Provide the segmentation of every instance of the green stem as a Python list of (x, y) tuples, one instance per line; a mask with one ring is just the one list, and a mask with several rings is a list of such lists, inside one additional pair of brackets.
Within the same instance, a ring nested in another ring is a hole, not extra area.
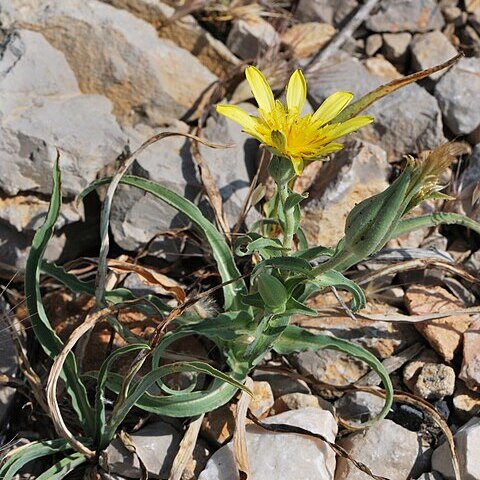
[(279, 196), (285, 219), (284, 224), (284, 232), (283, 245), (286, 249), (291, 250), (292, 246), (295, 226), (294, 208), (285, 209), (285, 204), (289, 194), (289, 188), (287, 183), (282, 185), (278, 185), (279, 191)]

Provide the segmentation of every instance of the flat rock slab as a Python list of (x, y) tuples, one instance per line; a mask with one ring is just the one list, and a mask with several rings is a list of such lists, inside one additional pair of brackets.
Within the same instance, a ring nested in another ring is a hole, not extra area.
[[(319, 480), (333, 480), (335, 468), (335, 454), (325, 443), (319, 440), (305, 436), (289, 433), (275, 433), (267, 431), (253, 425), (247, 425), (247, 449), (251, 473), (250, 480), (264, 480), (278, 478), (284, 480)], [(289, 411), (266, 419), (265, 423), (297, 426), (313, 432), (324, 435), (329, 441), (334, 441), (337, 430), (337, 426), (333, 416), (330, 412), (314, 408), (307, 408), (300, 410)], [(233, 456), (232, 444), (228, 443), (214, 454), (209, 461), (206, 468), (199, 476), (199, 480), (235, 480), (239, 479)]]

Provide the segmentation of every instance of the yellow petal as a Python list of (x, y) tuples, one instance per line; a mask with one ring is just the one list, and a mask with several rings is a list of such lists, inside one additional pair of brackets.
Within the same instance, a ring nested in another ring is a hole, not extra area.
[(259, 107), (260, 108), (267, 112), (271, 112), (275, 105), (273, 93), (265, 77), (261, 71), (255, 67), (249, 66), (245, 72), (247, 81), (255, 98)]
[(246, 130), (250, 131), (255, 130), (258, 124), (256, 117), (249, 115), (246, 111), (239, 107), (234, 105), (217, 105), (216, 110), (219, 114), (223, 115), (238, 123)]
[(289, 112), (295, 111), (299, 114), (302, 110), (306, 100), (307, 92), (306, 82), (304, 77), (301, 71), (297, 69), (292, 75), (287, 86), (286, 93), (286, 102), (287, 108)]
[(357, 130), (362, 127), (373, 122), (373, 117), (367, 116), (361, 116), (350, 119), (345, 122), (339, 123), (329, 134), (329, 138), (332, 140), (339, 138), (352, 132)]
[(298, 158), (292, 157), (290, 157), (290, 159), (293, 165), (295, 173), (298, 177), (301, 174), (304, 168), (304, 163), (303, 158), (299, 157)]
[(345, 147), (341, 144), (335, 143), (330, 143), (325, 146), (319, 149), (316, 153), (314, 158), (317, 159), (319, 158), (338, 151), (343, 149)]
[(324, 101), (313, 115), (311, 120), (319, 123), (319, 126), (323, 125), (329, 122), (335, 118), (351, 101), (353, 97), (353, 94), (349, 92), (337, 92), (327, 97)]

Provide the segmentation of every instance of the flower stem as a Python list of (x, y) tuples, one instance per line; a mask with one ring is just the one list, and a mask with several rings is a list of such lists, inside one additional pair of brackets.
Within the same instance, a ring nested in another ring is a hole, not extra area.
[(283, 209), (284, 217), (284, 227), (283, 246), (287, 249), (291, 250), (292, 246), (295, 226), (294, 208), (285, 209), (286, 201), (289, 195), (289, 188), (287, 182), (286, 184), (278, 185), (280, 197), (281, 207)]

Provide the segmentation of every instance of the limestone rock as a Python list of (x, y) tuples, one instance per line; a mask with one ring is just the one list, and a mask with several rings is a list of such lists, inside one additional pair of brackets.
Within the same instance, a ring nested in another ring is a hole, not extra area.
[(386, 33), (382, 35), (383, 39), (383, 47), (382, 51), (386, 58), (392, 62), (397, 63), (404, 64), (407, 58), (408, 50), (412, 37), (411, 33), (405, 32), (399, 33)]
[(297, 410), (305, 408), (318, 408), (329, 411), (333, 414), (334, 413), (334, 409), (331, 403), (316, 395), (300, 393), (291, 393), (283, 395), (276, 400), (272, 408), (275, 415), (290, 410)]
[(327, 44), (334, 35), (336, 31), (334, 27), (327, 23), (311, 22), (301, 23), (292, 26), (281, 36), (281, 40), (284, 45), (289, 48), (292, 56), (297, 59), (307, 58), (314, 54), (325, 45)]
[(260, 17), (251, 17), (244, 19), (235, 19), (227, 40), (227, 46), (234, 54), (243, 59), (250, 59), (254, 58), (260, 53), (266, 49), (277, 45), (280, 41), (280, 37), (271, 24)]
[(469, 134), (478, 128), (480, 124), (480, 105), (478, 95), (480, 88), (480, 58), (462, 58), (452, 69), (447, 72), (437, 84), (435, 90), (435, 94), (441, 109), (446, 124), (452, 131), (456, 135), (464, 135)]
[(357, 140), (349, 143), (347, 147), (336, 155), (331, 161), (324, 164), (317, 175), (317, 180), (313, 182), (314, 191), (310, 193), (310, 201), (305, 205), (302, 226), (311, 244), (333, 247), (344, 236), (345, 221), (348, 214), (355, 205), (364, 199), (380, 192), (388, 187), (388, 177), (390, 168), (386, 159), (386, 153), (380, 148), (370, 143)]
[(310, 390), (306, 383), (302, 380), (293, 378), (278, 373), (256, 370), (253, 373), (252, 378), (257, 381), (268, 381), (271, 387), (275, 399), (287, 394), (293, 393), (310, 394)]
[(345, 19), (351, 15), (358, 5), (357, 0), (300, 0), (295, 11), (295, 17), (303, 22), (314, 21), (318, 21), (328, 23), (337, 26), (342, 23)]
[[(343, 439), (339, 443), (354, 458), (359, 459), (371, 469), (374, 474), (384, 476), (392, 480), (404, 480), (409, 477), (419, 458), (419, 451), (421, 451), (421, 444), (417, 434), (404, 428), (389, 420), (381, 420), (368, 429), (351, 435)], [(370, 477), (356, 468), (353, 464), (344, 458), (338, 458), (335, 480), (368, 480)]]
[(254, 381), (252, 391), (254, 397), (250, 400), (249, 409), (256, 417), (260, 418), (268, 413), (268, 412), (274, 403), (274, 399), (272, 390), (268, 382), (264, 381)]
[[(361, 130), (353, 135), (380, 145), (386, 149), (389, 160), (397, 160), (404, 154), (435, 147), (445, 141), (441, 112), (435, 98), (419, 85), (413, 84), (405, 87), (382, 99), (366, 110), (365, 114), (373, 116), (375, 120), (373, 124)], [(312, 78), (307, 79), (310, 89), (310, 94), (317, 104), (321, 103), (328, 95), (340, 90), (353, 92), (357, 100), (363, 95), (376, 88), (381, 84), (386, 83), (384, 79), (369, 74), (367, 69), (356, 59), (340, 55), (333, 58)]]
[(461, 420), (468, 421), (474, 416), (480, 416), (480, 393), (471, 391), (463, 382), (459, 381), (458, 380), (456, 389), (453, 398), (453, 405), (455, 412)]
[(429, 349), (425, 349), (411, 361), (406, 364), (403, 370), (403, 381), (412, 392), (413, 390), (418, 378), (420, 372), (424, 366), (428, 363), (439, 363), (440, 359), (438, 355), (433, 350)]
[[(309, 306), (320, 312), (319, 317), (306, 317), (298, 315), (294, 319), (295, 323), (316, 333), (329, 334), (358, 344), (370, 351), (380, 358), (385, 359), (406, 348), (419, 340), (419, 336), (412, 325), (401, 324), (390, 322), (372, 321), (358, 318), (354, 321), (349, 316), (340, 314), (330, 314), (321, 311), (325, 309), (328, 313), (329, 308), (338, 306), (338, 301), (332, 293), (324, 292), (309, 299)], [(363, 312), (370, 314), (386, 314), (399, 312), (394, 308), (385, 304), (372, 304), (367, 305)], [(346, 294), (343, 299), (347, 301)]]
[(426, 399), (442, 399), (443, 397), (453, 395), (455, 384), (455, 374), (454, 369), (446, 365), (433, 363), (426, 363), (420, 370), (418, 377), (413, 390), (416, 395)]
[(375, 32), (401, 32), (405, 31), (416, 32), (425, 32), (431, 30), (441, 29), (444, 25), (444, 21), (439, 7), (434, 0), (388, 0), (381, 3), (379, 10), (368, 19), (366, 23), (367, 28)]
[(382, 36), (379, 34), (372, 34), (367, 37), (366, 44), (366, 53), (368, 57), (374, 56), (381, 47), (382, 47), (383, 41)]
[[(233, 145), (233, 148), (219, 149), (213, 149), (203, 145), (199, 145), (200, 152), (208, 166), (220, 192), (223, 200), (223, 207), (227, 222), (233, 227), (236, 222), (249, 190), (250, 182), (256, 171), (256, 158), (258, 151), (257, 141), (248, 137), (243, 133), (240, 125), (220, 115), (213, 115), (208, 119), (202, 135), (210, 141), (216, 143)], [(251, 104), (240, 104), (239, 106), (250, 113), (257, 112)], [(246, 220), (254, 221), (259, 218), (255, 210), (251, 210), (250, 217)]]
[(219, 75), (227, 73), (229, 69), (238, 65), (239, 61), (222, 42), (216, 39), (202, 27), (198, 23), (192, 15), (185, 15), (173, 22), (168, 20), (175, 14), (175, 9), (159, 0), (101, 0), (116, 7), (124, 9), (153, 25), (156, 29), (159, 37), (170, 40), (182, 48), (187, 50), (214, 74)]
[[(417, 329), (427, 340), (434, 349), (447, 361), (451, 361), (460, 345), (462, 340), (463, 333), (465, 332), (472, 321), (469, 315), (454, 315), (456, 316), (432, 320), (425, 322), (415, 324)], [(438, 312), (463, 308), (463, 306), (455, 297), (442, 287), (438, 286), (428, 286), (412, 285), (407, 289), (405, 297), (407, 306), (410, 313), (414, 315), (422, 315), (434, 312)]]
[[(480, 477), (480, 417), (474, 417), (464, 425), (455, 433), (454, 438), (457, 454), (460, 466), (460, 472), (462, 480), (478, 480)], [(449, 448), (447, 442), (445, 442), (434, 451), (432, 458), (432, 468), (442, 474), (446, 480), (451, 480), (455, 479)]]
[[(324, 480), (333, 480), (335, 467), (335, 454), (320, 440), (290, 433), (275, 433), (266, 431), (254, 425), (247, 425), (247, 432), (246, 436), (248, 457), (251, 473), (251, 480), (263, 480), (273, 478), (277, 478), (280, 472), (282, 480), (296, 480), (300, 478), (320, 478)], [(289, 411), (266, 419), (264, 423), (277, 423), (297, 426), (323, 435), (330, 441), (334, 441), (337, 430), (337, 425), (331, 413), (317, 408), (305, 408), (307, 409)], [(210, 459), (205, 470), (199, 475), (199, 480), (235, 480), (239, 478), (232, 451), (232, 444), (230, 443), (216, 452)]]
[(82, 95), (73, 74), (61, 52), (50, 46), (43, 36), (37, 33), (21, 30), (14, 32), (5, 39), (5, 53), (0, 61), (0, 189), (9, 195), (15, 195), (23, 191), (49, 194), (51, 190), (51, 171), (58, 147), (61, 157), (61, 166), (63, 174), (63, 194), (73, 198), (95, 178), (98, 171), (117, 157), (123, 148), (123, 135), (111, 112), (111, 106), (107, 99), (97, 95)]
[[(123, 248), (127, 250), (135, 250), (146, 244), (156, 235), (173, 227), (177, 227), (185, 224), (185, 219), (179, 215), (176, 210), (152, 196), (132, 187), (126, 186), (119, 186), (112, 205), (111, 216), (111, 224), (112, 232), (116, 242)], [(200, 185), (189, 149), (187, 139), (180, 137), (170, 137), (153, 144), (149, 147), (137, 158), (132, 166), (131, 173), (160, 183), (173, 191), (193, 200), (200, 190)], [(137, 148), (150, 137), (159, 131), (140, 124), (133, 128), (126, 129), (132, 150)], [(180, 121), (164, 130), (186, 132), (188, 127)], [(156, 251), (160, 246), (153, 245), (151, 250)], [(174, 248), (169, 242), (168, 246)]]
[(381, 411), (384, 405), (384, 400), (380, 397), (371, 394), (367, 392), (355, 391), (357, 392), (349, 392), (335, 402), (336, 411), (339, 417), (353, 424), (359, 425), (375, 418)]
[(202, 434), (209, 440), (219, 445), (230, 439), (232, 437), (235, 430), (235, 424), (236, 404), (230, 403), (208, 413), (204, 418), (202, 425)]
[(159, 38), (153, 26), (127, 12), (94, 0), (72, 0), (68, 2), (57, 2), (50, 0), (13, 0), (5, 4), (3, 11), (3, 20), (6, 26), (15, 22), (27, 24), (44, 35), (51, 44), (64, 53), (83, 92), (102, 94), (110, 99), (114, 107), (114, 113), (124, 123), (128, 124), (146, 116), (152, 124), (163, 124), (188, 115), (205, 89), (217, 78), (192, 55), (169, 40)]
[[(147, 470), (150, 479), (167, 479), (183, 435), (179, 429), (172, 424), (164, 422), (155, 422), (130, 435), (136, 450), (136, 455), (126, 449), (119, 439), (115, 439), (108, 447), (106, 451), (107, 464), (102, 466), (106, 470), (130, 478), (140, 478), (141, 472), (138, 456), (140, 457)], [(193, 455), (194, 459), (193, 469), (197, 473), (202, 470), (205, 465), (208, 453), (202, 443), (198, 443)]]
[(463, 361), (459, 377), (464, 381), (469, 388), (476, 391), (480, 391), (480, 360), (479, 356), (480, 348), (480, 319), (478, 318), (472, 322), (464, 334)]
[(374, 56), (365, 60), (364, 64), (369, 73), (377, 77), (380, 77), (386, 79), (386, 81), (391, 81), (397, 79), (401, 77), (401, 75), (394, 65), (392, 64), (381, 55)]
[(442, 476), (437, 472), (432, 472), (428, 473), (425, 473), (419, 477), (418, 478), (417, 480), (444, 480)]
[[(421, 70), (429, 68), (442, 63), (455, 56), (457, 52), (455, 48), (441, 31), (434, 31), (428, 33), (416, 35), (411, 44), (412, 65), (415, 70)], [(446, 71), (444, 70), (433, 74), (427, 78), (435, 81), (442, 77)]]

